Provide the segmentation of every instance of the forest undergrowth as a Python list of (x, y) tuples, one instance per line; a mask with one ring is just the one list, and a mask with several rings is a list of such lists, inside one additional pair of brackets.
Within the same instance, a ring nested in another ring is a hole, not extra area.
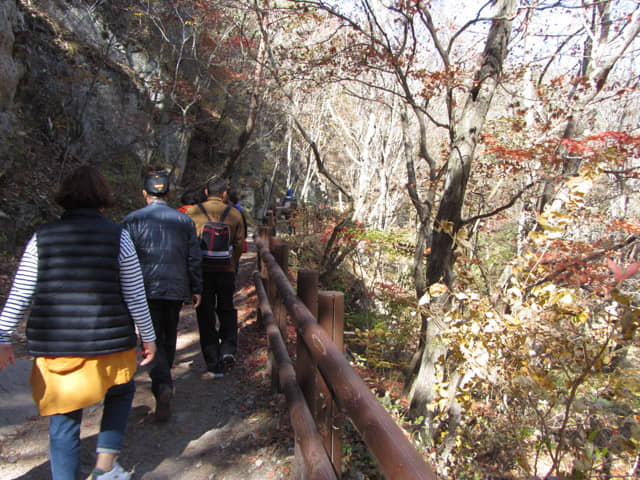
[[(416, 299), (410, 283), (411, 253), (410, 236), (368, 230), (365, 225), (348, 220), (339, 212), (316, 207), (299, 211), (295, 221), (295, 235), (284, 236), (292, 244), (293, 267), (318, 269), (323, 289), (338, 290), (345, 293), (345, 351), (355, 368), (442, 478), (472, 479), (551, 478), (637, 478), (640, 440), (638, 353), (635, 331), (639, 318), (634, 296), (636, 266), (626, 266), (614, 250), (603, 249), (602, 261), (592, 267), (576, 260), (577, 255), (551, 235), (536, 233), (526, 255), (491, 259), (493, 263), (477, 261), (479, 255), (510, 250), (503, 228), (487, 230), (477, 243), (475, 259), (461, 245), (454, 289), (435, 283), (422, 298)], [(413, 353), (420, 347), (421, 319), (426, 317), (435, 352), (434, 388), (424, 416), (411, 412), (410, 383)], [(345, 446), (345, 461), (361, 462), (360, 470), (377, 479), (372, 459)], [(498, 289), (499, 265), (508, 267), (509, 277)], [(555, 247), (541, 255), (535, 246), (541, 243)], [(348, 423), (343, 432), (348, 436), (352, 429)], [(558, 264), (563, 266), (562, 274), (555, 273)], [(488, 288), (487, 279), (495, 283)]]

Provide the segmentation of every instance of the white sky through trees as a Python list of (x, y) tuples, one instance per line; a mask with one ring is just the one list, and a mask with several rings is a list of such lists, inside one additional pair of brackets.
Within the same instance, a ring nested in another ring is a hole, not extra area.
[[(509, 56), (506, 62), (511, 63), (546, 64), (552, 56), (556, 55), (554, 62), (560, 71), (574, 68), (582, 50), (592, 18), (592, 2), (586, 3), (580, 0), (549, 1), (522, 1)], [(469, 45), (480, 45), (487, 32), (493, 12), (493, 2), (484, 0), (462, 0), (453, 2), (449, 0), (433, 0), (426, 3), (443, 39), (447, 40), (459, 29), (475, 19), (480, 20), (465, 28), (465, 33), (457, 40), (468, 49)], [(393, 3), (389, 1), (365, 0), (340, 0), (342, 1), (325, 2), (352, 18), (357, 17), (368, 7), (375, 12), (379, 20), (393, 23), (393, 17), (386, 8)], [(634, 11), (640, 9), (639, 3), (634, 0), (613, 0), (610, 5), (611, 28), (614, 35), (629, 27), (629, 22)], [(640, 39), (636, 39), (617, 66), (628, 74), (628, 71), (640, 72)], [(525, 9), (536, 9), (525, 17)]]

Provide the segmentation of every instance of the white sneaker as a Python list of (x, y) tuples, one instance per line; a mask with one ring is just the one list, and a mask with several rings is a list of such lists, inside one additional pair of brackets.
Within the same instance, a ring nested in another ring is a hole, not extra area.
[(219, 379), (224, 377), (224, 373), (220, 372), (207, 371), (204, 375), (205, 378)]
[(124, 470), (117, 462), (114, 462), (111, 470), (107, 472), (104, 472), (98, 469), (94, 469), (91, 478), (93, 480), (130, 480), (132, 475)]

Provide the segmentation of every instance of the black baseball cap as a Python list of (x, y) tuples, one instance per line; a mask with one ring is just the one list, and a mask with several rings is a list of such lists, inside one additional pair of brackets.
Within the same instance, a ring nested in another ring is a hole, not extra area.
[(163, 172), (150, 172), (145, 176), (144, 181), (144, 188), (149, 194), (162, 196), (166, 195), (169, 191), (169, 177), (167, 173)]

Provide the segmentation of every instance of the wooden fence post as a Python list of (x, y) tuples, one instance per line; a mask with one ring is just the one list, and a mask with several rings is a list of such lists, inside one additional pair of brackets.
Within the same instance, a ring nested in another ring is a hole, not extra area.
[(255, 285), (259, 300), (259, 309), (264, 316), (267, 333), (273, 351), (273, 355), (279, 367), (279, 377), (281, 388), (285, 396), (289, 410), (290, 418), (295, 434), (294, 479), (299, 480), (337, 480), (336, 474), (325, 449), (323, 440), (317, 430), (315, 422), (297, 382), (294, 367), (282, 340), (278, 327), (275, 323), (272, 310), (267, 298), (263, 283), (258, 272), (254, 272)]
[[(305, 401), (314, 420), (316, 417), (315, 405), (316, 407), (316, 390), (317, 362), (314, 361), (301, 336), (298, 333), (296, 341), (296, 359), (295, 364), (296, 380), (304, 397)], [(317, 271), (313, 270), (299, 270), (297, 277), (297, 295), (309, 310), (313, 316), (317, 318), (318, 304), (318, 283), (319, 275)], [(297, 437), (294, 448), (294, 454), (295, 472), (300, 471), (304, 467), (304, 463), (300, 446)]]
[[(257, 227), (257, 234), (258, 238), (262, 241), (267, 248), (270, 248), (271, 240), (271, 228), (267, 225), (261, 225)], [(269, 277), (267, 269), (258, 249), (258, 258), (257, 256), (258, 265), (257, 266), (262, 280), (264, 285), (269, 285)], [(260, 319), (259, 325), (263, 326)]]
[[(267, 296), (271, 305), (275, 323), (279, 326), (280, 313), (284, 307), (281, 300), (276, 283), (273, 279), (269, 278), (265, 285)], [(279, 378), (279, 374), (277, 369), (277, 365), (273, 357), (272, 348), (269, 348), (267, 369), (271, 374), (271, 392), (280, 392)], [(269, 247), (272, 254), (277, 260), (277, 252), (282, 242), (281, 240), (275, 237), (270, 237)], [(284, 336), (283, 338), (286, 346), (286, 339)]]
[[(274, 282), (270, 281), (267, 287), (267, 292), (270, 304), (274, 310), (275, 315), (277, 306), (276, 303), (276, 298), (278, 294), (277, 287)], [(276, 253), (280, 245), (282, 242), (282, 240), (276, 237), (271, 237), (269, 247), (270, 252), (274, 257), (277, 262)]]
[[(314, 418), (316, 417), (316, 409), (315, 400), (317, 396), (316, 391), (317, 362), (313, 360), (302, 338), (298, 334), (296, 346), (296, 377), (307, 403)], [(297, 295), (302, 301), (311, 313), (315, 319), (318, 317), (318, 285), (319, 275), (317, 271), (313, 270), (299, 270), (297, 280)]]
[(266, 214), (265, 218), (266, 220), (267, 225), (272, 229), (272, 235), (275, 236), (277, 232), (276, 227), (276, 219), (275, 215), (274, 210), (269, 210)]
[[(325, 443), (325, 447), (330, 459), (339, 478), (341, 478), (342, 447), (341, 428), (343, 424), (343, 417), (337, 405), (333, 400), (332, 395), (322, 376), (317, 375), (318, 395), (317, 414), (316, 418), (319, 431)], [(343, 352), (344, 320), (344, 296), (343, 292), (323, 291), (318, 294), (318, 322), (339, 350)]]
[[(287, 331), (287, 313), (286, 308), (282, 300), (280, 293), (278, 292), (276, 300), (278, 305), (272, 304), (272, 308), (274, 308), (275, 319), (280, 329), (285, 346), (288, 344)], [(274, 256), (278, 264), (288, 279), (289, 265), (289, 256), (290, 248), (288, 244), (280, 241), (274, 251)]]

